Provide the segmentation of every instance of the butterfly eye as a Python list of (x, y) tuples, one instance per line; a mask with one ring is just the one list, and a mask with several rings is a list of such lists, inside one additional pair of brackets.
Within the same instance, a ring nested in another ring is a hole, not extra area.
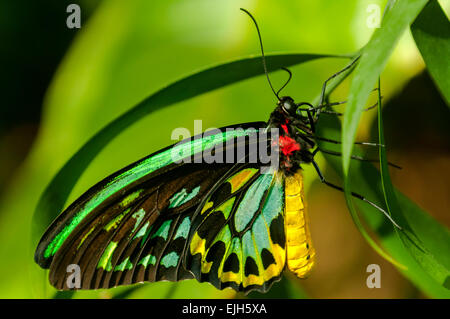
[(280, 102), (280, 103), (282, 107), (285, 112), (291, 114), (295, 114), (296, 112), (297, 106), (292, 98), (288, 97), (283, 97)]

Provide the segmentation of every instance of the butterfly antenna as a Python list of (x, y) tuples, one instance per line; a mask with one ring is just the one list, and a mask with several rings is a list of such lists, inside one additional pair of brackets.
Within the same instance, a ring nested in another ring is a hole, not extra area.
[(246, 9), (240, 8), (240, 10), (246, 13), (253, 21), (257, 31), (260, 44), (261, 51), (262, 55), (262, 60), (265, 73), (267, 79), (271, 89), (279, 101), (280, 101), (280, 99), (278, 95), (279, 90), (277, 93), (274, 89), (270, 80), (267, 69), (265, 57), (263, 47), (262, 39), (258, 25), (255, 19), (250, 12), (249, 13)]
[(290, 81), (292, 77), (292, 74), (290, 70), (284, 67), (280, 68), (285, 71), (289, 74), (289, 78), (288, 79), (282, 87), (276, 92), (276, 96), (279, 97), (279, 93), (285, 88)]

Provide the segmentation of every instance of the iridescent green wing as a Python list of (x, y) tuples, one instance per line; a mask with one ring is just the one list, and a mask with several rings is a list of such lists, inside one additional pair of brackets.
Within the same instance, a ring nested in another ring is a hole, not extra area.
[[(69, 265), (74, 264), (80, 267), (81, 289), (105, 288), (145, 281), (154, 281), (172, 278), (176, 280), (190, 277), (189, 273), (181, 269), (168, 267), (173, 264), (173, 253), (182, 253), (184, 248), (190, 221), (197, 205), (217, 180), (231, 168), (228, 164), (213, 164), (204, 166), (193, 164), (185, 164), (147, 182), (137, 185), (118, 201), (103, 206), (93, 218), (85, 219), (72, 231), (54, 256), (50, 268), (50, 283), (58, 289), (68, 289), (67, 280), (71, 273), (67, 271)], [(141, 266), (149, 271), (144, 277), (139, 274)]]
[[(227, 172), (231, 164), (210, 164), (186, 164), (184, 159), (188, 157), (193, 161), (205, 151), (212, 148), (218, 153), (226, 151), (226, 142), (233, 138), (255, 134), (258, 128), (265, 126), (265, 123), (250, 123), (239, 127), (244, 129), (233, 131), (222, 129), (222, 132), (212, 134), (202, 139), (194, 139), (176, 144), (147, 157), (112, 175), (90, 189), (64, 211), (51, 225), (42, 238), (35, 252), (35, 261), (44, 268), (50, 268), (50, 281), (59, 288), (64, 288), (64, 281), (67, 265), (78, 264), (84, 267), (81, 271), (86, 275), (83, 288), (111, 286), (113, 282), (122, 283), (121, 279), (111, 276), (110, 271), (130, 268), (131, 249), (129, 243), (146, 233), (145, 227), (155, 229), (155, 225), (162, 219), (171, 214), (192, 214), (191, 208), (195, 207), (220, 177)], [(122, 260), (118, 253), (126, 248), (129, 255)], [(107, 270), (108, 274), (99, 276), (98, 271)], [(117, 258), (118, 264), (113, 266), (114, 258)], [(197, 181), (197, 184), (189, 184), (190, 181)], [(202, 177), (196, 179), (197, 175)]]
[(185, 267), (193, 273), (197, 280), (209, 282), (219, 289), (231, 287), (237, 291), (242, 291), (247, 293), (252, 290), (264, 292), (269, 289), (273, 282), (279, 280), (285, 264), (284, 197), (284, 175), (278, 171), (261, 175), (261, 167), (246, 165), (233, 173), (216, 186), (210, 194), (199, 207), (193, 219), (185, 262)]

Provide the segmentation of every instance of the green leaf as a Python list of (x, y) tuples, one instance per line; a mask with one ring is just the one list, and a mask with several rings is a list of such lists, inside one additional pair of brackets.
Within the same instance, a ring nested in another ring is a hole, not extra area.
[(448, 18), (440, 6), (438, 1), (430, 1), (415, 20), (411, 27), (412, 34), (418, 48), (426, 64), (427, 69), (447, 103), (450, 105), (450, 69), (449, 65), (450, 49), (450, 23)]
[[(405, 269), (398, 268), (400, 272), (430, 297), (439, 298), (450, 298), (450, 291), (436, 281), (412, 256), (396, 233), (392, 224), (383, 214), (366, 203), (359, 200), (355, 200), (356, 205), (370, 231), (374, 233), (379, 240), (381, 247), (391, 256), (405, 267)], [(448, 260), (450, 249), (450, 234), (447, 229), (400, 192), (394, 189), (395, 195), (406, 216), (407, 222), (433, 255), (439, 253), (439, 258)], [(372, 164), (353, 160), (349, 172), (349, 176), (352, 180), (352, 190), (357, 191), (379, 206), (385, 208), (385, 197), (380, 180), (380, 173)], [(321, 116), (316, 135), (338, 140), (341, 135), (340, 121), (336, 117), (328, 116)], [(341, 158), (324, 154), (325, 159), (342, 179), (344, 176)], [(340, 149), (338, 145), (318, 141), (319, 147), (338, 152)], [(363, 155), (359, 147), (355, 147), (353, 155)], [(397, 217), (393, 215), (393, 219), (397, 221)]]
[(76, 292), (76, 290), (69, 290), (67, 291), (56, 291), (53, 296), (52, 299), (72, 299)]
[(309, 299), (308, 295), (296, 282), (298, 280), (289, 274), (284, 274), (279, 282), (277, 282), (271, 287), (269, 291), (265, 293), (261, 293), (256, 291), (251, 292), (246, 297), (244, 294), (240, 294), (242, 298), (257, 299)]
[[(447, 288), (450, 288), (450, 262), (449, 258), (450, 254), (450, 238), (447, 230), (437, 222), (433, 223), (428, 223), (428, 227), (432, 227), (433, 231), (429, 239), (432, 243), (434, 248), (440, 247), (436, 251), (438, 255), (433, 255), (420, 239), (428, 235), (421, 233), (415, 233), (407, 220), (406, 215), (410, 215), (413, 223), (418, 224), (414, 214), (407, 214), (404, 206), (400, 205), (396, 195), (390, 178), (385, 147), (380, 147), (379, 153), (382, 187), (388, 211), (394, 220), (400, 225), (402, 229), (395, 228), (396, 233), (399, 237), (405, 247), (421, 267), (439, 284), (443, 285)], [(378, 94), (378, 120), (379, 142), (381, 145), (385, 145), (381, 108), (381, 94), (379, 89)], [(435, 238), (443, 237), (444, 241), (436, 241)]]
[[(374, 249), (386, 258), (384, 251), (380, 251), (376, 244), (365, 231), (358, 219), (351, 197), (351, 187), (361, 191), (365, 189), (351, 178), (352, 175), (365, 176), (373, 176), (372, 185), (378, 185), (375, 171), (371, 173), (368, 167), (361, 169), (368, 164), (359, 163), (359, 174), (350, 173), (350, 163), (357, 126), (369, 95), (376, 81), (383, 69), (396, 42), (404, 30), (415, 18), (427, 1), (394, 2), (386, 13), (381, 28), (375, 32), (372, 38), (363, 50), (351, 84), (349, 96), (343, 123), (342, 138), (342, 171), (344, 178), (344, 185), (346, 198), (352, 217), (365, 238)], [(447, 295), (444, 291), (429, 282), (431, 276), (440, 285), (448, 285), (448, 245), (449, 241), (447, 229), (432, 219), (424, 217), (426, 213), (421, 211), (403, 196), (399, 196), (405, 201), (395, 205), (394, 188), (389, 189), (389, 182), (383, 181), (384, 192), (377, 191), (378, 203), (382, 202), (385, 196), (389, 203), (395, 207), (393, 217), (404, 227), (404, 231), (399, 235), (402, 240), (396, 243), (392, 243), (392, 238), (384, 242), (391, 241), (390, 245), (384, 245), (394, 257), (407, 266), (409, 270), (403, 270), (407, 276), (436, 296)], [(431, 255), (424, 247), (413, 231), (402, 218), (396, 205), (402, 205), (410, 207), (414, 213), (408, 212), (408, 218), (418, 220), (427, 219), (429, 227), (432, 227), (440, 234), (436, 237), (427, 238), (431, 242), (435, 242), (435, 238), (446, 239), (445, 244), (439, 243), (440, 251), (436, 254)], [(363, 207), (364, 216), (370, 220), (372, 216), (367, 215), (373, 209), (361, 203), (357, 203), (359, 207)], [(402, 250), (404, 243), (409, 251), (415, 259), (407, 258)], [(389, 225), (389, 233), (392, 233), (392, 225)], [(386, 226), (380, 229), (386, 230)], [(386, 259), (393, 261), (390, 257)]]
[[(349, 173), (350, 159), (358, 125), (362, 112), (370, 93), (374, 87), (378, 78), (387, 62), (390, 55), (394, 48), (396, 43), (404, 31), (413, 21), (427, 2), (427, 0), (411, 0), (409, 1), (401, 1), (391, 2), (390, 8), (386, 11), (380, 28), (376, 29), (371, 39), (362, 51), (358, 65), (355, 69), (353, 78), (351, 83), (347, 106), (343, 121), (342, 140), (342, 151), (343, 155), (342, 160), (343, 169), (346, 177)], [(349, 179), (345, 179), (346, 198), (350, 206)]]
[[(354, 207), (351, 204), (349, 207), (349, 211), (353, 221), (354, 221), (355, 225), (369, 245), (381, 256), (388, 261), (400, 268), (404, 268), (404, 266), (387, 254), (384, 251), (372, 238), (366, 230), (363, 225)], [(347, 67), (336, 76), (333, 76), (327, 84), (324, 94), (325, 97), (328, 97), (345, 78), (353, 71), (354, 67), (354, 61), (349, 64), (348, 70)], [(317, 105), (322, 102), (320, 96), (315, 99), (314, 104)], [(319, 146), (323, 147), (324, 143), (319, 141)], [(318, 131), (318, 136), (329, 136), (326, 134), (321, 135)], [(340, 152), (337, 148), (334, 152)], [(338, 138), (335, 139), (338, 140)]]
[(381, 26), (374, 33), (371, 39), (361, 52), (361, 54), (358, 64), (355, 68), (354, 75), (350, 87), (346, 109), (343, 120), (342, 141), (342, 163), (344, 175), (344, 184), (345, 196), (350, 212), (355, 223), (362, 234), (375, 251), (388, 260), (398, 266), (401, 266), (383, 251), (373, 240), (365, 230), (360, 222), (352, 200), (351, 190), (351, 180), (349, 176), (350, 161), (357, 129), (363, 109), (370, 94), (390, 55), (394, 48), (396, 43), (404, 31), (414, 20), (420, 11), (426, 4), (427, 0), (416, 0), (412, 1), (390, 1), (387, 6)]

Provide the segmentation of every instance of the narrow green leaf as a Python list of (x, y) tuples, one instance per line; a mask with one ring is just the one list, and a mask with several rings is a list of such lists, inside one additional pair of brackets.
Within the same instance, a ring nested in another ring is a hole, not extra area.
[[(441, 260), (445, 261), (445, 255), (450, 254), (450, 247), (445, 248), (445, 244), (450, 245), (450, 239), (445, 243), (437, 245), (443, 246), (443, 250), (437, 256), (433, 256), (420, 239), (421, 233), (415, 233), (406, 219), (406, 210), (400, 204), (395, 193), (389, 174), (388, 165), (385, 147), (380, 147), (379, 153), (382, 187), (387, 209), (393, 219), (401, 226), (401, 230), (395, 228), (396, 233), (399, 237), (405, 247), (417, 262), (437, 283), (449, 288), (450, 280), (450, 263), (446, 266), (439, 261)], [(379, 89), (378, 94), (378, 121), (379, 143), (385, 145), (381, 107), (381, 94)], [(432, 225), (437, 233), (442, 231), (438, 225)], [(440, 258), (442, 255), (444, 258)]]
[(282, 276), (280, 281), (274, 284), (268, 292), (262, 293), (254, 291), (247, 295), (239, 294), (242, 298), (257, 299), (309, 299), (308, 295), (296, 282), (296, 278), (287, 274)]
[[(348, 175), (351, 154), (358, 124), (364, 107), (370, 93), (374, 86), (398, 40), (404, 31), (413, 21), (427, 2), (427, 0), (392, 1), (390, 9), (386, 11), (380, 28), (375, 31), (371, 39), (362, 51), (359, 63), (355, 69), (354, 75), (351, 83), (346, 110), (343, 121), (342, 140), (342, 151), (343, 155), (342, 160), (343, 170), (346, 176)], [(348, 191), (349, 182), (346, 178), (345, 185), (348, 202), (351, 196)]]
[(440, 6), (438, 1), (430, 1), (415, 20), (411, 27), (412, 34), (418, 48), (426, 64), (427, 69), (447, 103), (450, 107), (450, 68), (449, 64), (450, 54), (450, 23), (448, 18)]
[[(431, 277), (411, 255), (395, 232), (393, 225), (384, 215), (369, 205), (359, 200), (355, 200), (356, 205), (370, 231), (374, 233), (379, 240), (381, 247), (393, 258), (407, 268), (398, 270), (427, 295), (434, 298), (450, 298), (450, 291)], [(407, 221), (416, 234), (421, 234), (421, 239), (426, 247), (435, 255), (439, 253), (441, 258), (448, 258), (450, 250), (450, 234), (447, 229), (400, 192), (394, 189), (399, 204), (406, 213)], [(386, 209), (383, 190), (380, 181), (380, 172), (370, 163), (352, 160), (349, 175), (352, 181), (352, 190), (356, 190), (361, 194), (381, 207)], [(321, 116), (316, 135), (338, 140), (341, 135), (340, 121), (334, 116)], [(343, 180), (344, 175), (342, 165), (341, 158), (324, 154), (326, 160)], [(318, 141), (319, 147), (337, 152), (340, 150), (339, 146), (329, 143)], [(363, 155), (359, 147), (355, 147), (354, 155)]]
[(344, 183), (345, 197), (351, 214), (361, 233), (371, 246), (384, 258), (397, 265), (400, 266), (397, 262), (385, 253), (371, 238), (366, 232), (360, 223), (352, 200), (351, 189), (351, 182), (349, 175), (350, 161), (357, 128), (368, 97), (374, 86), (398, 40), (404, 31), (414, 20), (421, 10), (426, 5), (427, 0), (414, 0), (410, 1), (391, 1), (385, 11), (383, 20), (380, 28), (375, 31), (371, 39), (362, 51), (359, 62), (355, 69), (353, 78), (350, 87), (346, 109), (343, 120), (342, 139), (342, 164), (344, 176)]
[(72, 299), (76, 292), (76, 290), (69, 290), (67, 291), (56, 291), (53, 296), (52, 299)]
[[(390, 256), (375, 242), (370, 235), (366, 230), (363, 225), (356, 210), (351, 202), (349, 206), (349, 211), (353, 221), (355, 225), (369, 245), (381, 256), (385, 259), (403, 270), (404, 266)], [(325, 92), (325, 97), (328, 97), (333, 91), (353, 70), (353, 68), (350, 68), (331, 80), (328, 84)], [(318, 144), (322, 147), (326, 149), (325, 143), (319, 141)], [(320, 97), (317, 97), (315, 101), (316, 106), (320, 101)], [(319, 132), (319, 136), (329, 136), (327, 135), (321, 135)], [(336, 152), (340, 151), (337, 148), (335, 151)], [(323, 119), (320, 123), (324, 123)]]

